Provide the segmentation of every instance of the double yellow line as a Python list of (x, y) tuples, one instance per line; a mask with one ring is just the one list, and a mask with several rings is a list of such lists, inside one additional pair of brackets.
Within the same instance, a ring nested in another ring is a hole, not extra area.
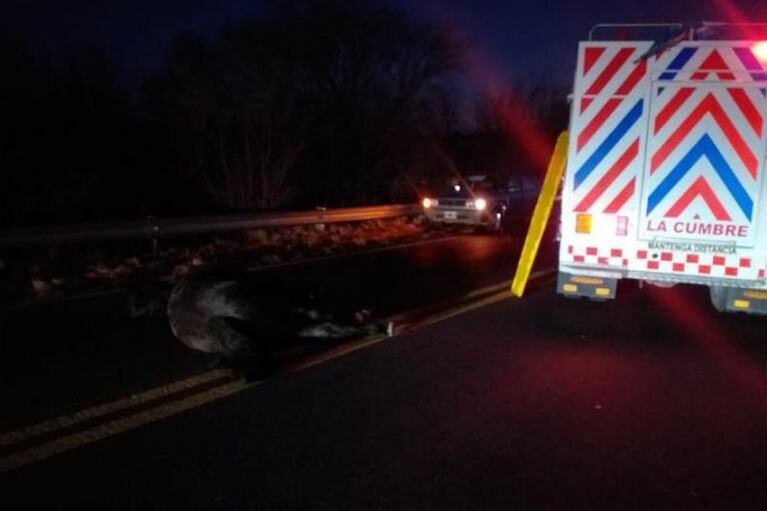
[[(214, 370), (108, 403), (95, 406), (67, 415), (55, 418), (0, 435), (0, 474), (50, 457), (162, 419), (199, 406), (242, 390), (246, 385), (238, 381), (233, 381), (228, 371)], [(173, 401), (174, 396), (192, 391), (199, 387), (206, 387), (204, 391)], [(86, 424), (100, 420), (107, 421), (90, 427)], [(115, 414), (121, 417), (109, 420)], [(219, 386), (208, 388), (218, 382)]]
[[(246, 382), (234, 379), (228, 370), (213, 370), (182, 380), (154, 388), (144, 392), (119, 399), (8, 432), (0, 434), (0, 474), (61, 454), (181, 413), (254, 387), (262, 382)], [(388, 318), (396, 323), (395, 335), (444, 320), (510, 297), (507, 281), (500, 283), (475, 290), (453, 301), (454, 305), (435, 312), (413, 311)], [(344, 344), (304, 360), (299, 360), (287, 368), (287, 372), (297, 372), (373, 345), (389, 338), (385, 335), (379, 335)], [(553, 269), (532, 274), (533, 279), (544, 278), (553, 274)]]

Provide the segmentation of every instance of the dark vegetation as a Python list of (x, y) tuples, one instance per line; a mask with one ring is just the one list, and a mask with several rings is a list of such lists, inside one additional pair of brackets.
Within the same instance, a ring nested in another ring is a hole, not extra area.
[(523, 133), (541, 133), (548, 142), (566, 123), (564, 92), (544, 82), (520, 87), (507, 96), (479, 99), (475, 122), (468, 123), (459, 101), (469, 46), (448, 27), (413, 19), (398, 11), (364, 0), (310, 0), (301, 2), (275, 2), (258, 15), (224, 27), (211, 37), (187, 32), (176, 34), (168, 48), (165, 68), (147, 77), (127, 79), (107, 51), (85, 45), (43, 50), (21, 34), (0, 33), (0, 201), (0, 229), (35, 225), (116, 220), (148, 216), (172, 216), (414, 201), (420, 188), (456, 172), (543, 170)]

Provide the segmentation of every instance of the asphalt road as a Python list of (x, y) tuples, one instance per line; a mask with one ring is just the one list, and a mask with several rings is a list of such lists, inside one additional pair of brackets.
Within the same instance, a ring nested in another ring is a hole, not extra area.
[(602, 305), (556, 297), (550, 284), (519, 300), (506, 300), (405, 334), (301, 372), (282, 376), (188, 412), (1, 476), (3, 500), (34, 508), (53, 496), (58, 507), (87, 505), (113, 509), (442, 509), (764, 509), (767, 498), (767, 363), (763, 318), (719, 315), (712, 311), (703, 290), (685, 287), (670, 289), (620, 287), (618, 300)]
[[(165, 317), (128, 321), (119, 309), (123, 303), (106, 298), (86, 305), (74, 304), (49, 310), (36, 309), (0, 319), (0, 433), (24, 425), (189, 377), (208, 370), (209, 359), (182, 347), (170, 332)], [(372, 309), (380, 317), (417, 308), (511, 278), (521, 245), (520, 236), (464, 235), (440, 241), (280, 268), (272, 270), (293, 287), (322, 287), (331, 295), (342, 296), (350, 302)], [(541, 265), (551, 265), (551, 252), (541, 259)]]

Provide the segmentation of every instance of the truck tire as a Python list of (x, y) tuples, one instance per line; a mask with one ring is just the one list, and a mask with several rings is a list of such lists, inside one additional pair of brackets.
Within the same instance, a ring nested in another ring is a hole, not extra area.
[(489, 228), (492, 233), (498, 234), (502, 234), (503, 230), (504, 222), (504, 217), (502, 214), (500, 217), (496, 217), (494, 221), (490, 224)]
[(501, 212), (501, 216), (497, 217), (493, 225), (493, 232), (499, 235), (507, 234), (507, 216), (505, 212)]
[(726, 312), (727, 298), (727, 288), (722, 286), (709, 286), (711, 302), (713, 306), (717, 311), (722, 312)]

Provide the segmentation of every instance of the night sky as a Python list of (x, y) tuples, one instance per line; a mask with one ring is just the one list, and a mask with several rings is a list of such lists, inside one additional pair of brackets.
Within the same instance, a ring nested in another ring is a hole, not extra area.
[[(763, 0), (645, 0), (633, 1), (587, 0), (537, 0), (526, 2), (501, 0), (381, 0), (419, 16), (451, 24), (473, 45), (471, 64), (482, 69), (473, 80), (475, 85), (491, 80), (500, 85), (516, 79), (535, 79), (541, 76), (561, 78), (565, 84), (570, 82), (573, 71), (576, 42), (585, 37), (590, 26), (599, 22), (647, 22), (701, 20), (767, 20), (767, 3)], [(169, 0), (163, 1), (135, 0), (130, 2), (82, 1), (58, 2), (47, 0), (36, 2), (12, 0), (0, 19), (0, 29), (10, 28), (29, 34), (40, 44), (54, 47), (75, 42), (95, 43), (108, 49), (127, 75), (134, 76), (160, 67), (169, 38), (178, 30), (186, 29), (212, 34), (224, 23), (231, 22), (248, 13), (257, 13), (263, 8), (264, 0)]]

